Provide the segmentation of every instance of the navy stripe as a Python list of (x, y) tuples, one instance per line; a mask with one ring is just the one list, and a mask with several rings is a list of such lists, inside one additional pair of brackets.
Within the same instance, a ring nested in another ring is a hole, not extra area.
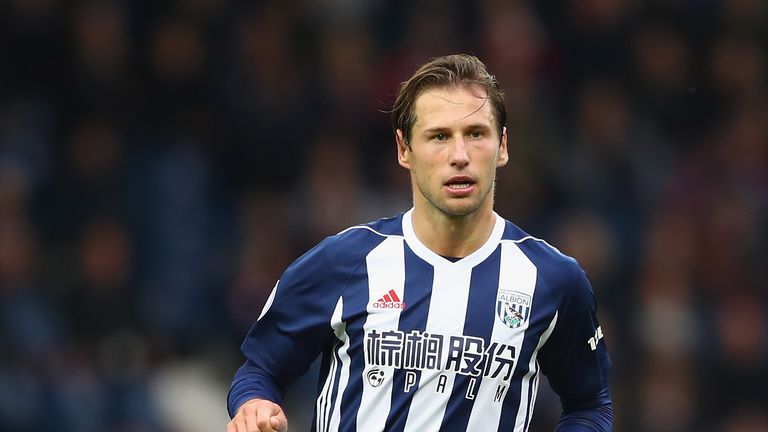
[[(498, 281), (500, 275), (501, 249), (499, 246), (487, 259), (475, 267), (472, 271), (467, 309), (464, 324), (463, 335), (484, 338), (486, 349), (490, 342), (494, 325), (497, 296)], [(441, 426), (439, 431), (465, 431), (467, 426), (474, 402), (466, 398), (471, 377), (464, 375), (457, 374), (454, 383), (452, 392), (448, 402)], [(482, 379), (482, 375), (475, 378), (474, 393), (478, 391)], [(481, 401), (481, 403), (488, 403), (488, 401)]]
[[(360, 269), (348, 283), (348, 288), (344, 291), (342, 321), (347, 323), (346, 331), (350, 342), (348, 353), (363, 353), (364, 328), (365, 316), (369, 300), (368, 279), (367, 269), (363, 264)], [(365, 367), (365, 359), (363, 355), (350, 355), (349, 381), (341, 396), (340, 414), (341, 414), (339, 430), (350, 432), (356, 431), (356, 421), (363, 390), (363, 382), (360, 378)]]
[[(434, 278), (434, 268), (420, 258), (416, 256), (404, 241), (405, 271), (406, 277), (403, 298), (406, 307), (400, 314), (398, 329), (407, 335), (413, 330), (424, 332), (426, 328), (427, 318), (430, 305), (431, 295)], [(411, 387), (409, 392), (405, 394), (406, 376), (407, 370), (398, 369), (394, 372), (390, 412), (386, 420), (385, 430), (389, 432), (398, 432), (404, 429), (414, 394), (418, 388), (418, 384), (420, 380), (421, 371), (411, 371), (416, 373), (416, 384)]]
[[(520, 399), (522, 387), (522, 378), (528, 371), (528, 356), (518, 355), (516, 360), (517, 366), (515, 373), (511, 378), (510, 386), (505, 394), (499, 424), (499, 432), (505, 431), (511, 426), (515, 424), (515, 421), (521, 401)], [(525, 347), (525, 340), (522, 345)], [(526, 331), (526, 339), (528, 339), (527, 333)]]

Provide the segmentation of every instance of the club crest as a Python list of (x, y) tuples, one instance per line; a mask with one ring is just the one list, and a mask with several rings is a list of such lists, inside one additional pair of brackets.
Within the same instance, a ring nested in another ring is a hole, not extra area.
[(507, 290), (499, 290), (497, 300), (496, 313), (500, 320), (507, 326), (513, 329), (522, 326), (527, 320), (530, 314), (531, 302), (531, 298), (529, 295), (515, 291)]

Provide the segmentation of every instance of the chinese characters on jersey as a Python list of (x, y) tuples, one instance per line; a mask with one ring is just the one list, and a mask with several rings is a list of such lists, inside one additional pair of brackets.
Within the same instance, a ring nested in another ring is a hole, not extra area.
[(497, 342), (486, 343), (484, 339), (476, 337), (424, 333), (414, 329), (408, 333), (397, 330), (393, 330), (380, 332), (374, 329), (367, 332), (365, 339), (365, 353), (367, 365), (409, 370), (439, 370), (474, 377), (487, 377), (509, 381), (514, 368), (515, 347)]

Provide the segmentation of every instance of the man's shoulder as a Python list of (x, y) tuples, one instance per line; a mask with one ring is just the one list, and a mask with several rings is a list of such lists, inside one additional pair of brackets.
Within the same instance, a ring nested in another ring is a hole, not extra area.
[(392, 217), (350, 227), (334, 235), (328, 236), (295, 260), (286, 270), (283, 277), (318, 278), (347, 274), (355, 269), (376, 246), (389, 237), (402, 235), (401, 221), (402, 215)]
[(403, 213), (394, 216), (380, 219), (366, 223), (350, 227), (329, 238), (340, 242), (351, 241), (368, 238), (375, 238), (384, 239), (388, 237), (403, 237), (402, 221)]
[(580, 266), (576, 259), (564, 253), (544, 239), (537, 237), (526, 232), (513, 223), (507, 220), (502, 240), (514, 243), (528, 258), (536, 267), (538, 271), (543, 273), (551, 279), (570, 279), (582, 271)]
[(318, 253), (331, 258), (354, 258), (367, 255), (367, 253), (383, 241), (391, 237), (402, 237), (402, 213), (394, 216), (358, 225), (352, 226), (336, 234), (327, 237), (314, 247), (311, 252)]

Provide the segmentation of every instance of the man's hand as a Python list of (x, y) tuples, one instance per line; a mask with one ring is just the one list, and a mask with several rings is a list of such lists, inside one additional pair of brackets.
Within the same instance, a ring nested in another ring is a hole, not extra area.
[(233, 419), (227, 424), (227, 432), (287, 432), (288, 421), (281, 407), (273, 402), (261, 399), (252, 399), (242, 405)]

